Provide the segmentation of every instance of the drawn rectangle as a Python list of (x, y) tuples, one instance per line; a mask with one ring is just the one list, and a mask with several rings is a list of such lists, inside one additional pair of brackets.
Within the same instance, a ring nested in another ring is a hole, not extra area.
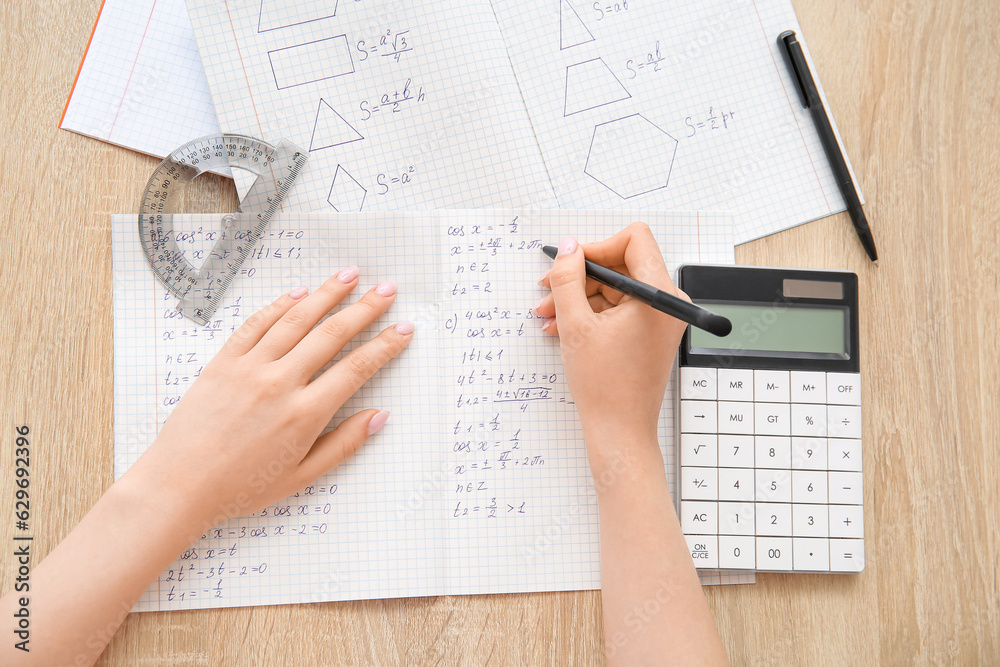
[(353, 73), (355, 71), (346, 34), (270, 51), (268, 56), (277, 88), (279, 90)]

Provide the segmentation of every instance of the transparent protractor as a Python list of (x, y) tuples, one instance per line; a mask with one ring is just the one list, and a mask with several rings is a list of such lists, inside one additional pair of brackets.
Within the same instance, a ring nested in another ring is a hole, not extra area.
[[(173, 215), (185, 213), (185, 189), (195, 178), (207, 172), (228, 175), (236, 168), (251, 172), (259, 178), (272, 164), (275, 148), (267, 142), (243, 135), (216, 135), (197, 139), (176, 150), (161, 162), (149, 180), (140, 205), (139, 232), (145, 254), (152, 268), (163, 284), (178, 298), (184, 298), (202, 278), (201, 267), (194, 266), (185, 256), (174, 235)], [(225, 230), (233, 225), (235, 214), (219, 214), (218, 219), (219, 230)], [(221, 237), (217, 243), (223, 243), (225, 239)]]
[[(163, 285), (180, 300), (179, 309), (197, 322), (204, 323), (214, 310), (222, 294), (246, 257), (307, 159), (302, 150), (284, 140), (275, 145), (253, 137), (231, 134), (224, 134), (200, 138), (176, 150), (161, 162), (149, 180), (140, 205), (138, 228), (144, 252), (151, 267)], [(197, 267), (190, 262), (178, 241), (175, 217), (185, 214), (185, 191), (189, 184), (200, 175), (208, 172), (229, 176), (240, 170), (254, 179), (237, 211), (218, 215), (214, 225), (217, 239), (206, 259)]]

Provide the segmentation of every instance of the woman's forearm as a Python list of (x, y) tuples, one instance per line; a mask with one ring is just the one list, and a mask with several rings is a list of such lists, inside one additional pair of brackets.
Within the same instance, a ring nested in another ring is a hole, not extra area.
[(593, 469), (600, 513), (602, 595), (606, 649), (610, 665), (676, 664), (729, 664), (688, 551), (668, 489), (659, 447), (655, 442), (621, 442), (629, 436), (620, 436), (614, 444), (588, 442), (589, 450), (620, 453), (605, 459)]
[(69, 535), (32, 571), (29, 592), (10, 591), (0, 602), (0, 614), (10, 619), (22, 596), (29, 598), (30, 638), (26, 653), (7, 641), (0, 651), (0, 663), (32, 665), (89, 665), (96, 661), (137, 600), (155, 578), (192, 543), (200, 536), (200, 526), (196, 526), (178, 497), (136, 470), (128, 473), (108, 490)]

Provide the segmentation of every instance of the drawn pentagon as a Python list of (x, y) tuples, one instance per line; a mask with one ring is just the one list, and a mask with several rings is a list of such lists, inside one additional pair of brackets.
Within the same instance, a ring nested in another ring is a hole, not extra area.
[(676, 139), (640, 114), (635, 114), (600, 124), (595, 127), (585, 168), (585, 173), (622, 198), (628, 199), (667, 187), (678, 143)]

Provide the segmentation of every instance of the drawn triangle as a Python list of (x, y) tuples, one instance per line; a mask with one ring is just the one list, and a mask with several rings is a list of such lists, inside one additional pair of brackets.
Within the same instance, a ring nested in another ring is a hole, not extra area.
[(594, 37), (568, 0), (560, 0), (560, 51), (569, 48), (593, 41)]
[(365, 138), (331, 106), (325, 100), (321, 98), (319, 103), (309, 148), (310, 152), (340, 145), (363, 139)]

